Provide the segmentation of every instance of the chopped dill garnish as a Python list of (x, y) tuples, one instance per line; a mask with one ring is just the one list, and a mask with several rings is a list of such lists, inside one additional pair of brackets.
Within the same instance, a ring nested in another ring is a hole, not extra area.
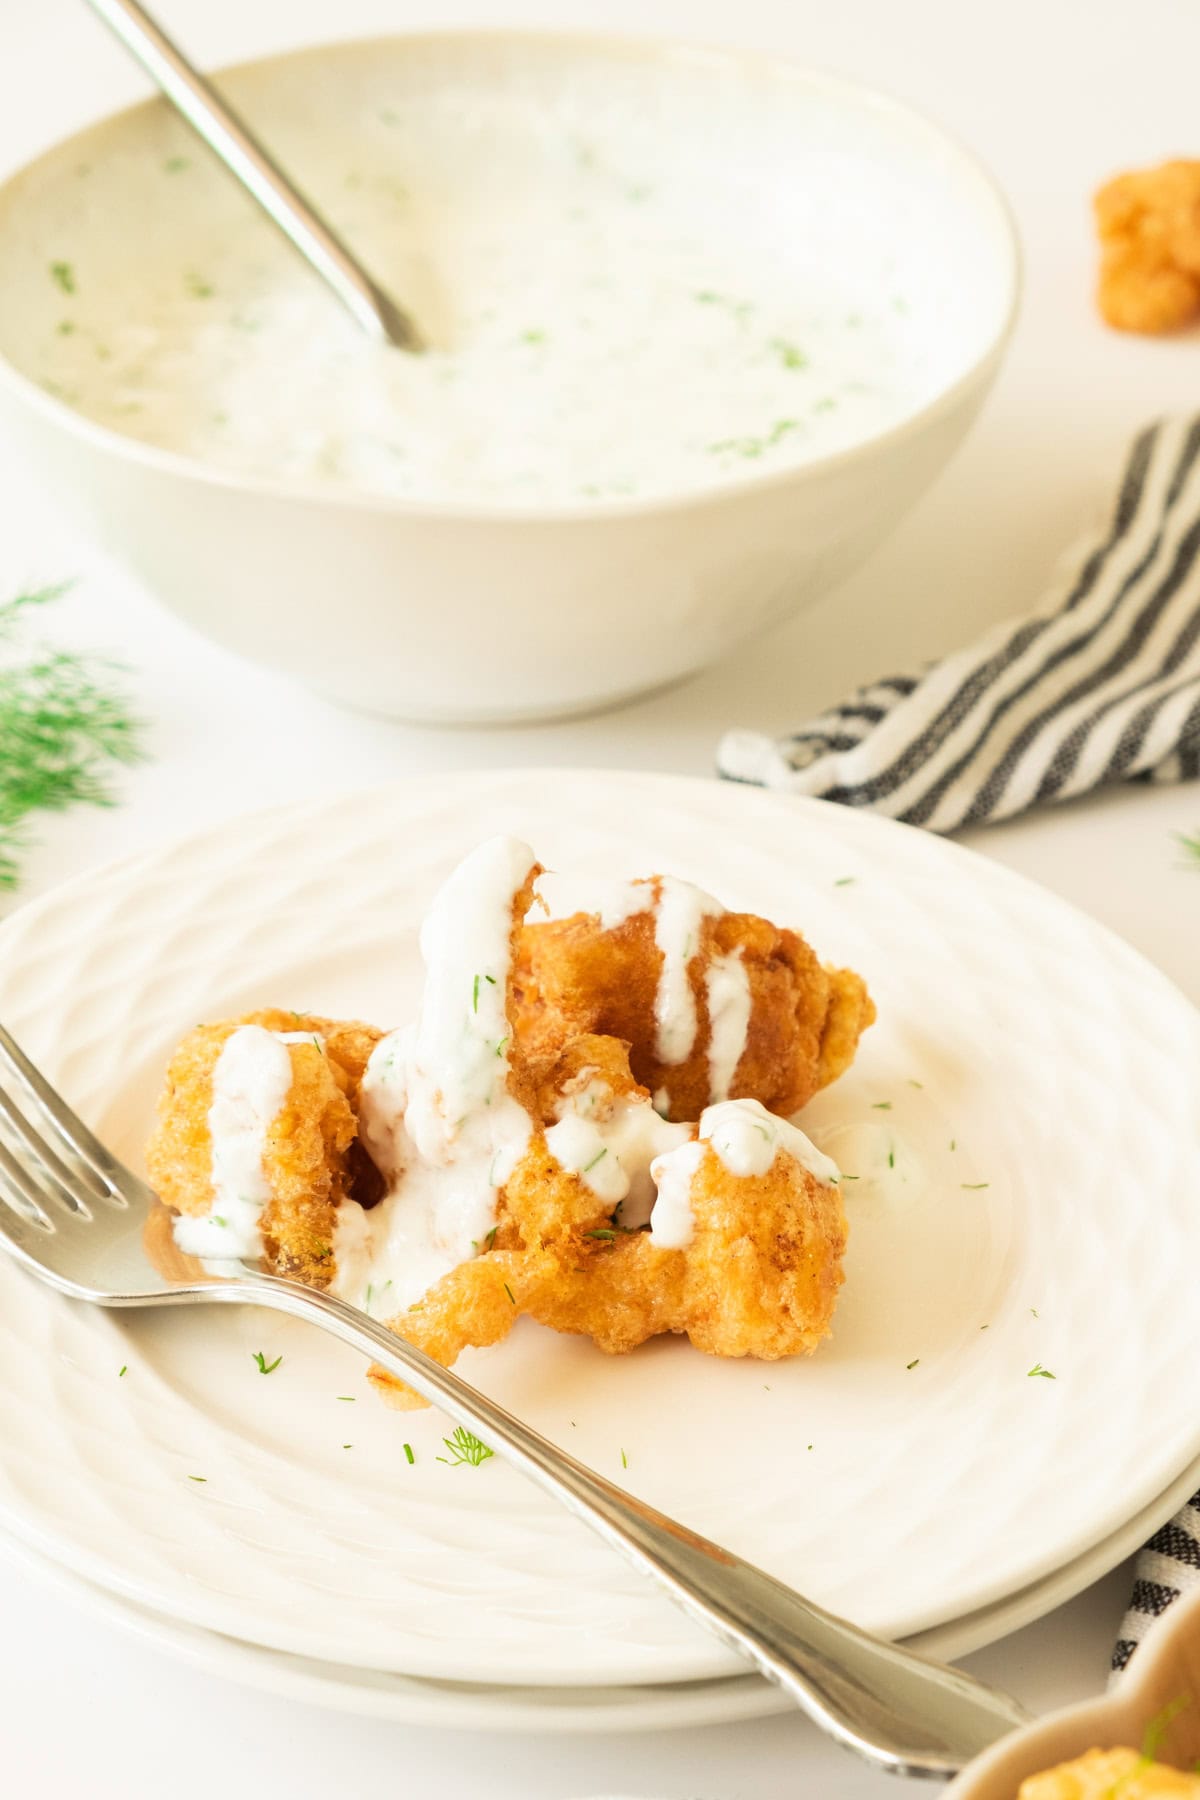
[(49, 266), (49, 272), (53, 280), (64, 293), (71, 295), (76, 294), (77, 286), (73, 266), (67, 261), (52, 261)]
[(200, 299), (212, 298), (215, 293), (215, 287), (202, 276), (194, 272), (187, 272), (184, 277), (184, 283), (186, 290), (190, 297)]
[(588, 1164), (583, 1167), (581, 1173), (585, 1174), (591, 1171), (608, 1153), (608, 1149), (606, 1145), (596, 1154)]
[(118, 1378), (123, 1377), (127, 1372), (127, 1365), (123, 1365), (118, 1372)]
[(438, 1461), (454, 1466), (465, 1463), (476, 1468), (485, 1460), (493, 1456), (494, 1452), (465, 1427), (458, 1426), (451, 1437), (442, 1440), (446, 1447), (451, 1453), (449, 1457), (437, 1457)]
[(894, 1148), (889, 1149), (887, 1161), (889, 1169), (894, 1169), (895, 1165), (895, 1155)]
[(964, 1191), (977, 1191), (985, 1189), (989, 1187), (991, 1183), (985, 1182), (977, 1182), (975, 1183), (961, 1183), (960, 1186)]
[(58, 335), (67, 336), (74, 335), (76, 328), (74, 322), (69, 319), (62, 319), (56, 327)]
[[(140, 724), (105, 678), (116, 666), (81, 655), (37, 648), (19, 660), (0, 664), (0, 891), (12, 891), (18, 884), (20, 854), (30, 846), (26, 822), (35, 811), (60, 812), (77, 803), (112, 806), (113, 796), (104, 773), (106, 763), (130, 765), (141, 759)], [(66, 591), (67, 583), (25, 591), (0, 606), (0, 647), (18, 638), (30, 610), (53, 602)]]
[(544, 343), (546, 339), (546, 332), (541, 329), (532, 329), (522, 332), (520, 341), (528, 345), (538, 345)]
[(585, 1232), (584, 1236), (591, 1239), (606, 1240), (615, 1240), (616, 1233), (615, 1229), (601, 1228)]
[(918, 1090), (923, 1090), (924, 1083), (914, 1078), (907, 1078), (907, 1085)]
[(194, 1474), (190, 1474), (187, 1478), (191, 1481), (197, 1483), (204, 1484), (207, 1482), (207, 1478)]
[(510, 1286), (506, 1281), (503, 1284), (505, 1292), (511, 1304), (515, 1307), (516, 1304), (514, 1296)]
[(344, 1443), (341, 1447), (345, 1450), (352, 1448), (352, 1443)]
[(477, 1014), (478, 1008), (478, 1002), (480, 983), (480, 977), (478, 973), (474, 976), (472, 998), (472, 1012)]
[(766, 451), (779, 443), (785, 435), (800, 429), (799, 420), (786, 418), (776, 421), (766, 433), (757, 437), (752, 435), (717, 441), (707, 446), (708, 452), (715, 455), (732, 453), (751, 460), (761, 457)]
[(771, 349), (777, 353), (784, 367), (795, 369), (807, 367), (809, 359), (793, 342), (780, 338), (776, 338), (771, 341)]
[(856, 1174), (852, 1174), (842, 1171), (839, 1178), (843, 1181), (856, 1181), (861, 1178)]
[(1040, 1317), (1036, 1308), (1030, 1307), (1030, 1312), (1034, 1318)]
[(854, 884), (858, 878), (851, 876), (838, 878), (832, 883), (836, 887), (840, 887)]
[(957, 1139), (950, 1139), (949, 1148), (952, 1153), (957, 1150)]
[(1200, 868), (1200, 830), (1192, 834), (1175, 833), (1175, 838), (1184, 853), (1184, 860), (1188, 867)]
[(354, 1403), (356, 1398), (355, 1396), (343, 1395), (338, 1395), (336, 1400), (343, 1402)]
[(268, 1364), (262, 1351), (254, 1353), (253, 1359), (257, 1365), (259, 1372), (269, 1376), (282, 1362), (282, 1355), (278, 1356)]
[(916, 1358), (906, 1365), (906, 1370), (911, 1370), (917, 1366), (918, 1366), (920, 1359)]
[(484, 1240), (485, 1249), (489, 1251), (494, 1247), (495, 1238), (498, 1230), (498, 1226), (494, 1225), (487, 1233)]
[(415, 1455), (410, 1443), (405, 1442), (403, 1448), (406, 1460), (410, 1466), (415, 1464)]
[(164, 159), (163, 170), (168, 173), (178, 173), (190, 167), (190, 159), (182, 155), (174, 155)]
[(1187, 1694), (1178, 1696), (1161, 1709), (1148, 1723), (1143, 1734), (1140, 1754), (1143, 1763), (1152, 1763), (1156, 1758), (1171, 1724), (1177, 1716), (1191, 1705), (1191, 1697)]
[(628, 1469), (628, 1460), (624, 1448), (621, 1448), (620, 1452), (621, 1462), (623, 1469)]
[(872, 1103), (874, 1110), (892, 1110), (892, 1104), (889, 1100), (880, 1102)]
[(1041, 1364), (1039, 1360), (1027, 1373), (1027, 1378), (1038, 1377), (1049, 1379), (1056, 1379), (1055, 1375)]
[(503, 1055), (504, 1049), (509, 1040), (508, 1035), (504, 1035), (498, 1042), (495, 1048), (495, 1055), (500, 1058)]

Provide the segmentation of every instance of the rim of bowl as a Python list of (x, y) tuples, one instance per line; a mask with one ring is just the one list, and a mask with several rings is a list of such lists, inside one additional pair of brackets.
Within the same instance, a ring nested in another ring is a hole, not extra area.
[[(226, 470), (211, 462), (133, 438), (97, 422), (48, 393), (0, 352), (0, 382), (51, 420), (104, 451), (159, 472), (235, 492), (440, 522), (541, 525), (647, 518), (729, 502), (794, 483), (815, 482), (857, 460), (867, 460), (900, 444), (946, 413), (993, 373), (1014, 331), (1023, 288), (1023, 257), (1013, 211), (1003, 190), (982, 161), (953, 134), (918, 108), (886, 92), (773, 51), (666, 36), (514, 27), (481, 29), (466, 26), (328, 39), (221, 66), (206, 73), (219, 84), (224, 77), (255, 74), (282, 63), (316, 59), (333, 48), (369, 51), (393, 46), (452, 45), (467, 41), (615, 54), (665, 63), (716, 62), (796, 82), (884, 116), (949, 152), (991, 211), (1007, 261), (1007, 289), (997, 329), (954, 381), (893, 424), (839, 450), (769, 471), (735, 471), (717, 481), (650, 496), (608, 497), (568, 504), (414, 500), (344, 484)], [(89, 134), (171, 105), (161, 94), (103, 114), (39, 152), (0, 180), (0, 199), (31, 172)]]

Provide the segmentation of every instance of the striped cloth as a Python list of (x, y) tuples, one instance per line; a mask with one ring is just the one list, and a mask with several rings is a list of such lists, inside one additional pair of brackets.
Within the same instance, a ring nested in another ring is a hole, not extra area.
[(1112, 1656), (1112, 1669), (1115, 1676), (1128, 1665), (1143, 1638), (1154, 1623), (1181, 1595), (1200, 1584), (1200, 1491), (1180, 1511), (1149, 1540), (1137, 1558), (1132, 1594)]
[(789, 790), (875, 811), (943, 833), (1014, 815), (1039, 804), (1070, 799), (1106, 784), (1127, 780), (1172, 781), (1200, 776), (1200, 421), (1200, 417), (1155, 423), (1134, 441), (1103, 525), (1075, 552), (1034, 613), (991, 629), (979, 642), (915, 673), (884, 677), (779, 741), (745, 729), (729, 732), (718, 746), (718, 771), (727, 779)]

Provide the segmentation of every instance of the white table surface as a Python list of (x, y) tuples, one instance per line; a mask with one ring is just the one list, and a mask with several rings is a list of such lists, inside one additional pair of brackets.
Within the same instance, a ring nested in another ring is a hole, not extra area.
[[(1104, 331), (1092, 313), (1088, 194), (1117, 167), (1200, 150), (1195, 98), (1200, 12), (1190, 0), (1006, 0), (1004, 5), (957, 0), (725, 0), (421, 0), (405, 7), (383, 0), (158, 0), (161, 14), (200, 61), (211, 64), (322, 36), (440, 23), (595, 25), (772, 46), (888, 88), (926, 108), (988, 160), (1012, 198), (1029, 260), (1024, 314), (1009, 361), (981, 423), (949, 472), (873, 562), (805, 618), (756, 643), (718, 672), (615, 714), (542, 728), (444, 733), (345, 714), (193, 637), (71, 531), (0, 445), (0, 593), (26, 580), (80, 575), (79, 587), (45, 619), (45, 635), (118, 652), (149, 724), (153, 760), (121, 780), (122, 806), (48, 822), (28, 862), (23, 898), (97, 863), (243, 809), (422, 769), (574, 763), (707, 773), (719, 729), (740, 721), (784, 728), (855, 683), (940, 651), (1033, 598), (1061, 549), (1092, 514), (1125, 435), (1154, 412), (1187, 406), (1200, 387), (1200, 343), (1124, 341)], [(684, 1732), (568, 1739), (447, 1734), (322, 1713), (193, 1673), (80, 1612), (0, 1560), (0, 1762), (6, 1794), (140, 1796), (168, 1785), (174, 1800), (353, 1793), (400, 1791), (415, 1800), (554, 1800), (603, 1791), (710, 1800), (866, 1800), (898, 1789), (830, 1747), (796, 1717)], [(1123, 934), (1200, 1001), (1200, 874), (1182, 867), (1172, 833), (1200, 828), (1200, 789), (1124, 791), (970, 837), (977, 848), (1047, 884)], [(76, 0), (4, 0), (0, 10), (0, 172), (98, 112), (142, 94), (143, 81)], [(1126, 1567), (1050, 1617), (971, 1660), (1041, 1710), (1099, 1687), (1130, 1578)]]

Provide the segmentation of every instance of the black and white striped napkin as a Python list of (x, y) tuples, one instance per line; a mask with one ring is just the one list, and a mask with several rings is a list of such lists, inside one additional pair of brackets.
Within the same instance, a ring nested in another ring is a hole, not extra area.
[(1200, 1492), (1196, 1493), (1174, 1518), (1153, 1535), (1137, 1558), (1132, 1594), (1112, 1656), (1112, 1673), (1119, 1674), (1129, 1663), (1149, 1628), (1180, 1596), (1200, 1584)]
[(782, 789), (874, 810), (940, 832), (1009, 817), (1040, 804), (1072, 798), (1104, 785), (1125, 780), (1173, 781), (1200, 776), (1200, 417), (1159, 422), (1143, 431), (1131, 449), (1102, 528), (1073, 553), (1055, 584), (1031, 614), (995, 627), (976, 643), (922, 670), (880, 679), (780, 740), (742, 729), (727, 733), (718, 748), (718, 772), (728, 779)]
[[(718, 771), (727, 778), (873, 809), (944, 834), (1123, 781), (1176, 781), (1200, 776), (1200, 417), (1165, 420), (1143, 431), (1131, 447), (1113, 499), (1099, 529), (1066, 560), (1060, 577), (1030, 615), (994, 628), (978, 642), (920, 671), (881, 679), (780, 740), (743, 730), (727, 733), (718, 749)], [(1181, 1593), (1200, 1583), (1200, 1498), (1200, 1493), (1148, 1542), (1138, 1557), (1133, 1593), (1111, 1661), (1115, 1673), (1127, 1666), (1146, 1631)]]

